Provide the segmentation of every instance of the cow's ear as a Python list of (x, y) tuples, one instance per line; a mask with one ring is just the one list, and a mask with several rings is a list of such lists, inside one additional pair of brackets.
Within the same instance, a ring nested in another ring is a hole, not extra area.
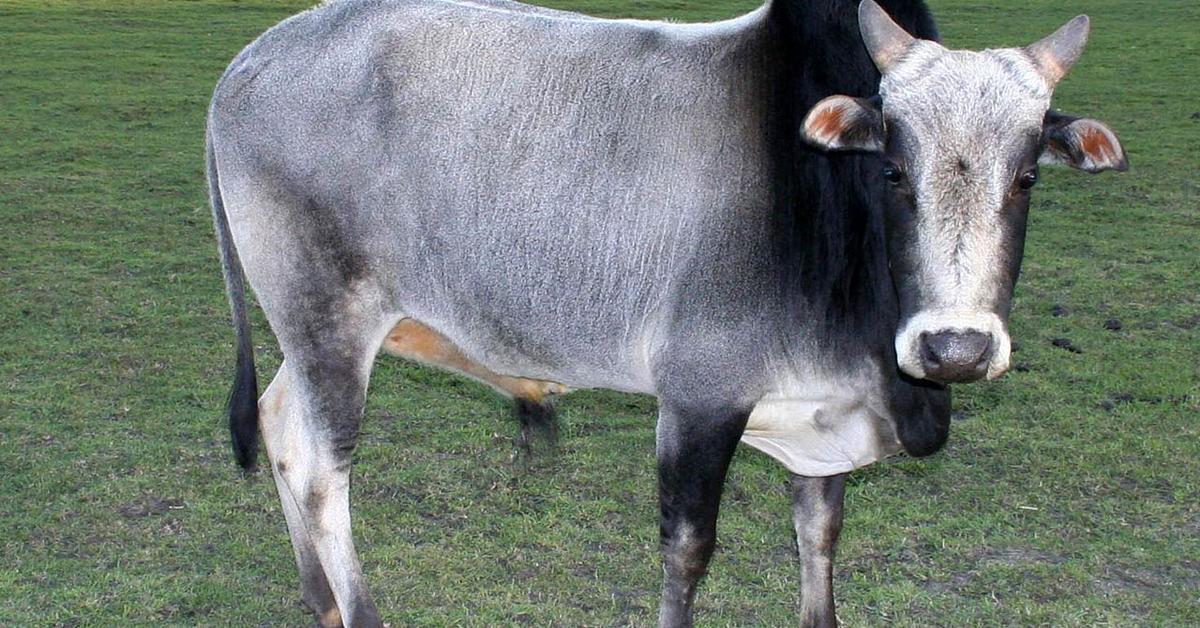
[(819, 101), (807, 115), (802, 126), (802, 135), (809, 143), (827, 150), (849, 150), (882, 152), (884, 148), (884, 137), (883, 118), (876, 99), (866, 99), (835, 95)]
[(1044, 164), (1064, 164), (1092, 173), (1108, 170), (1128, 171), (1128, 160), (1124, 150), (1115, 133), (1105, 124), (1097, 120), (1075, 117), (1052, 111), (1047, 113), (1044, 122), (1045, 147), (1038, 161)]

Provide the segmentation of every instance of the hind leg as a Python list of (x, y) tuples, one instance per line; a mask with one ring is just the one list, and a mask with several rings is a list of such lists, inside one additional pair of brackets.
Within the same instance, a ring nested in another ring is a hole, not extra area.
[(259, 414), (272, 472), (285, 517), (294, 554), (300, 575), (302, 603), (314, 614), (317, 624), (323, 628), (336, 628), (344, 625), (332, 590), (321, 566), (316, 547), (306, 528), (301, 510), (284, 478), (287, 466), (284, 444), (288, 439), (282, 433), (294, 419), (290, 415), (296, 411), (289, 403), (288, 364), (284, 362), (259, 402)]
[(315, 612), (319, 626), (382, 626), (378, 613), (365, 582), (351, 536), (349, 494), (350, 456), (354, 448), (365, 401), (365, 393), (370, 367), (379, 338), (334, 329), (310, 337), (307, 346), (284, 345), (285, 362), (263, 399), (262, 429), (289, 529), (300, 574), (304, 602)]
[(263, 402), (267, 409), (259, 419), (303, 582), (305, 600), (318, 612), (318, 620), (325, 624), (369, 627), (382, 625), (365, 583), (351, 536), (349, 493), (351, 454), (356, 443), (371, 366), (384, 336), (398, 318), (381, 283), (379, 260), (368, 247), (363, 216), (314, 179), (290, 176), (298, 162), (264, 145), (254, 149), (236, 129), (213, 131), (213, 156), (221, 168), (220, 191), (237, 255), (286, 359)]

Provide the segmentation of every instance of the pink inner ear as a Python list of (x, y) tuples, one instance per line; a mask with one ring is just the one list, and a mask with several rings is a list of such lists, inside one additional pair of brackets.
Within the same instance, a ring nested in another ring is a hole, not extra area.
[(845, 115), (842, 106), (833, 105), (821, 108), (809, 122), (810, 136), (831, 140), (840, 136), (843, 130), (843, 124)]
[(1094, 163), (1114, 163), (1120, 160), (1115, 147), (1105, 132), (1092, 126), (1084, 130), (1080, 139), (1080, 146), (1083, 152), (1091, 158)]

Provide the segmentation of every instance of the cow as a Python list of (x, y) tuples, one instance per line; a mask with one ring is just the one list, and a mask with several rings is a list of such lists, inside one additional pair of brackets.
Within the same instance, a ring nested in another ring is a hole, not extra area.
[[(791, 473), (803, 625), (835, 626), (831, 573), (847, 472), (893, 454), (930, 455), (948, 439), (950, 384), (999, 377), (1010, 367), (1009, 309), (1021, 262), (1028, 206), (1040, 163), (1062, 163), (1089, 172), (1127, 169), (1125, 151), (1108, 125), (1050, 110), (1051, 92), (1080, 56), (1090, 28), (1082, 15), (1031, 46), (975, 52), (944, 48), (920, 0), (772, 0), (747, 15), (706, 25), (601, 19), (501, 0), (335, 0), (279, 23), (238, 54), (215, 88), (206, 127), (207, 167), (213, 212), (237, 338), (236, 376), (228, 412), (236, 459), (252, 469), (260, 430), (293, 544), (303, 599), (321, 626), (381, 626), (350, 535), (349, 472), (371, 367), (380, 349), (477, 378), (517, 400), (530, 426), (549, 419), (551, 398), (568, 390), (599, 388), (650, 394), (658, 399), (656, 443), (663, 579), (658, 624), (691, 626), (696, 589), (714, 550), (721, 485), (740, 441), (780, 461)], [(245, 300), (245, 280), (253, 288), (285, 358), (259, 399)]]

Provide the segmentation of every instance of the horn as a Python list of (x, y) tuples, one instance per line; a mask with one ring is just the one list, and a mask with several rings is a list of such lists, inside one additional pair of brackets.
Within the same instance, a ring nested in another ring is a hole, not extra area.
[(1050, 87), (1054, 86), (1064, 77), (1079, 58), (1087, 41), (1090, 29), (1090, 21), (1086, 15), (1080, 15), (1071, 20), (1050, 35), (1024, 49), (1033, 59), (1039, 73), (1046, 81)]
[(860, 31), (864, 42), (875, 64), (881, 73), (886, 73), (916, 39), (895, 22), (874, 0), (864, 0), (859, 4), (858, 14)]

